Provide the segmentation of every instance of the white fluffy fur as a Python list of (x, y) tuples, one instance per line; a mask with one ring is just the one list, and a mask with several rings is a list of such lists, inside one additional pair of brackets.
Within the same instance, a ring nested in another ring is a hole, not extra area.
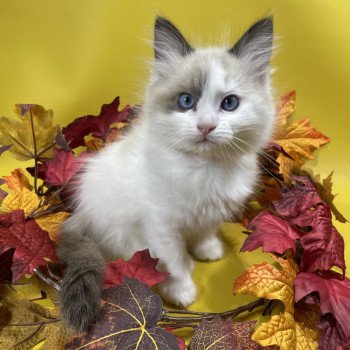
[[(88, 232), (108, 258), (122, 257), (128, 259), (136, 251), (148, 248), (153, 256), (160, 259), (160, 268), (171, 273), (168, 280), (159, 287), (164, 298), (171, 303), (187, 305), (195, 301), (196, 287), (192, 280), (191, 273), (194, 265), (189, 251), (199, 260), (215, 260), (223, 257), (224, 250), (223, 245), (217, 234), (218, 227), (240, 210), (243, 204), (253, 192), (258, 177), (257, 152), (270, 138), (273, 121), (274, 110), (267, 73), (264, 79), (253, 74), (251, 59), (235, 57), (224, 49), (207, 48), (198, 49), (186, 56), (169, 55), (170, 59), (156, 62), (145, 100), (142, 116), (133, 129), (123, 140), (111, 145), (89, 160), (83, 174), (75, 212), (66, 224), (72, 230)], [(173, 92), (177, 95), (185, 91), (176, 89), (192, 79), (198, 67), (208, 79), (195, 109), (186, 112), (175, 110), (164, 111), (164, 99)], [(221, 100), (230, 93), (240, 96), (240, 106), (231, 113), (220, 109)], [(196, 126), (202, 122), (217, 125), (205, 141)]]

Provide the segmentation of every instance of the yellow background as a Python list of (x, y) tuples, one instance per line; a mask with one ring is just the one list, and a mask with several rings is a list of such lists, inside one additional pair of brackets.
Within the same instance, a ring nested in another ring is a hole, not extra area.
[[(295, 88), (297, 92), (296, 117), (310, 117), (313, 125), (333, 140), (308, 164), (325, 177), (334, 169), (334, 192), (340, 193), (335, 202), (341, 212), (350, 219), (349, 158), (350, 48), (350, 2), (346, 0), (219, 0), (215, 1), (193, 0), (160, 0), (156, 1), (126, 0), (0, 0), (0, 115), (13, 116), (14, 103), (37, 103), (54, 110), (56, 122), (62, 126), (79, 116), (98, 113), (102, 103), (111, 102), (115, 96), (120, 95), (122, 104), (142, 102), (143, 89), (149, 73), (146, 60), (152, 56), (152, 48), (147, 42), (152, 36), (152, 30), (155, 14), (165, 15), (175, 23), (192, 42), (199, 40), (204, 44), (219, 44), (224, 34), (233, 43), (243, 31), (259, 17), (271, 14), (275, 16), (275, 32), (279, 39), (279, 48), (273, 59), (273, 65), (276, 69), (273, 80), (277, 96)], [(226, 231), (229, 253), (225, 261), (214, 263), (198, 263), (195, 275), (200, 290), (198, 301), (192, 308), (217, 312), (246, 302), (246, 297), (232, 297), (231, 291), (233, 279), (241, 274), (250, 264), (263, 261), (266, 256), (260, 253), (238, 255), (238, 250), (244, 239), (239, 227), (228, 225)], [(8, 153), (0, 157), (0, 175), (7, 175), (13, 168), (25, 165), (11, 159)], [(346, 240), (346, 262), (350, 265), (350, 229), (347, 225), (336, 225)]]

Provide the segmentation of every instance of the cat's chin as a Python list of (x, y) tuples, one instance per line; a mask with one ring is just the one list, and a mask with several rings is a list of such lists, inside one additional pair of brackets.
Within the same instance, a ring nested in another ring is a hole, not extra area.
[(204, 140), (197, 140), (192, 143), (186, 147), (181, 149), (185, 152), (192, 155), (203, 156), (209, 156), (216, 153), (218, 148), (219, 148), (219, 143), (215, 141), (206, 139), (202, 139)]

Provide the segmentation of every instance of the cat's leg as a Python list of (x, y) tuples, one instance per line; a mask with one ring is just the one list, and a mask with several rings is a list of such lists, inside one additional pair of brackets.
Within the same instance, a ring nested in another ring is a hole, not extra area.
[[(160, 229), (160, 226), (154, 226), (151, 239), (152, 239), (152, 243), (150, 244), (151, 250), (153, 256), (159, 258), (159, 265), (160, 269), (169, 273), (167, 280), (159, 285), (159, 291), (163, 298), (168, 302), (175, 305), (182, 305), (186, 306), (194, 302), (196, 297), (196, 286), (192, 279), (192, 272), (194, 267), (194, 263), (187, 251), (186, 247), (186, 243), (180, 232), (176, 232), (176, 230)], [(164, 227), (169, 227), (165, 225)]]
[(206, 260), (213, 261), (218, 260), (223, 258), (224, 254), (224, 247), (223, 243), (217, 234), (217, 230), (213, 228), (206, 231), (202, 231), (196, 232), (191, 235), (190, 242), (190, 249), (195, 258), (202, 261)]

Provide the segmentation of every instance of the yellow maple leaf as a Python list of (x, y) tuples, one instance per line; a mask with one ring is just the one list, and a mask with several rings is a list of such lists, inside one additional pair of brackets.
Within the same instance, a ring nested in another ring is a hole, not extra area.
[(0, 339), (1, 349), (30, 349), (44, 339), (49, 344), (53, 341), (58, 345), (54, 348), (48, 348), (57, 350), (64, 349), (64, 345), (67, 338), (67, 333), (60, 318), (58, 318), (58, 309), (50, 310), (28, 300), (20, 299), (4, 298), (2, 301), (2, 307), (10, 313), (10, 317), (4, 320), (0, 330)]
[(281, 267), (281, 270), (267, 263), (253, 265), (238, 278), (234, 281), (233, 291), (234, 293), (251, 294), (267, 299), (277, 299), (283, 302), (286, 311), (293, 314), (294, 310), (294, 291), (293, 284), (297, 271), (297, 266), (294, 261), (292, 254), (287, 254), (287, 259), (271, 254), (271, 255)]
[(319, 332), (316, 327), (311, 328), (305, 324), (295, 321), (293, 316), (287, 312), (272, 316), (268, 322), (262, 323), (258, 329), (252, 334), (252, 339), (263, 346), (279, 345), (281, 350), (316, 350), (318, 347)]
[(35, 220), (40, 227), (44, 230), (47, 231), (52, 241), (56, 241), (57, 239), (58, 231), (61, 224), (64, 220), (70, 216), (71, 215), (67, 212), (56, 212), (58, 213), (54, 213), (43, 216), (36, 219)]
[(20, 121), (3, 117), (0, 118), (0, 131), (2, 134), (0, 137), (0, 146), (5, 145), (12, 144), (12, 146), (9, 150), (17, 160), (27, 160), (35, 158), (48, 158), (52, 157), (52, 150), (55, 143), (55, 137), (58, 130), (58, 126), (53, 126), (53, 112), (50, 110), (45, 110), (41, 105), (16, 105), (15, 111)]
[(277, 129), (280, 129), (286, 125), (287, 123), (288, 118), (293, 114), (295, 109), (294, 108), (296, 99), (296, 95), (295, 91), (292, 91), (288, 93), (279, 98), (279, 99), (277, 103), (276, 114), (277, 112), (276, 121), (276, 125)]
[(7, 181), (7, 186), (12, 190), (2, 202), (0, 210), (5, 212), (15, 210), (22, 209), (25, 213), (25, 215), (28, 215), (38, 207), (40, 200), (38, 196), (34, 193), (28, 179), (24, 173), (23, 169), (15, 169), (10, 176), (6, 176), (3, 178)]
[(276, 135), (274, 141), (276, 143), (283, 147), (283, 148), (294, 160), (298, 162), (302, 161), (302, 158), (313, 159), (312, 152), (316, 149), (330, 141), (330, 139), (317, 130), (311, 127), (309, 119), (303, 119), (296, 122), (289, 126), (284, 130), (280, 130)]
[(16, 210), (23, 210), (26, 216), (32, 213), (39, 205), (40, 201), (37, 195), (33, 192), (24, 187), (19, 191), (12, 191), (3, 201), (1, 205), (0, 211), (6, 212)]

